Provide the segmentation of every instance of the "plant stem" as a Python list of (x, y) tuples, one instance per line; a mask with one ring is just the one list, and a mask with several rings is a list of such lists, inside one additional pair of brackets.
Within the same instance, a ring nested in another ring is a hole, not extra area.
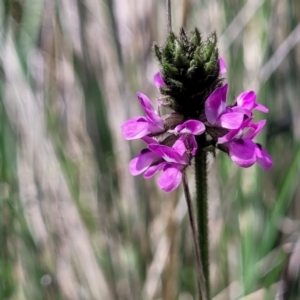
[(208, 299), (210, 294), (209, 273), (209, 249), (208, 214), (207, 191), (207, 155), (205, 151), (201, 150), (201, 145), (205, 145), (206, 141), (205, 134), (197, 137), (198, 150), (195, 159), (196, 190), (197, 215), (198, 225), (198, 242), (200, 250), (200, 257), (203, 265), (203, 269), (205, 280)]
[(188, 185), (186, 177), (186, 173), (184, 171), (183, 176), (183, 184), (184, 192), (187, 204), (188, 210), (189, 219), (192, 232), (193, 241), (195, 253), (196, 258), (197, 266), (198, 281), (201, 298), (203, 300), (208, 300), (207, 296), (207, 292), (204, 274), (203, 269), (203, 267), (200, 255), (199, 245), (197, 240), (197, 236), (195, 222), (193, 215), (192, 208), (192, 203)]
[(172, 31), (172, 24), (171, 9), (171, 0), (166, 0), (167, 16), (167, 23), (168, 33), (170, 34)]

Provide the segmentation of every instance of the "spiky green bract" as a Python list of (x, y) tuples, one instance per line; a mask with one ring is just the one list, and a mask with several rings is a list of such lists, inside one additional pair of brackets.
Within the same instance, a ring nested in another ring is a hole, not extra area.
[(196, 27), (188, 37), (182, 28), (178, 37), (173, 33), (169, 34), (166, 44), (160, 47), (154, 44), (155, 53), (161, 65), (161, 74), (166, 86), (160, 88), (162, 95), (164, 95), (166, 104), (178, 113), (183, 114), (185, 118), (197, 119), (204, 113), (204, 103), (208, 96), (212, 93), (214, 89), (221, 85), (222, 79), (219, 74), (219, 57), (217, 45), (217, 38), (216, 33), (212, 33), (204, 42), (200, 33)]

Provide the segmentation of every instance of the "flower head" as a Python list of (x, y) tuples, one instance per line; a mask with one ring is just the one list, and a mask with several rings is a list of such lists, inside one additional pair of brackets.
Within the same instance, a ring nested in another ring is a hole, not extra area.
[[(228, 154), (232, 161), (242, 167), (249, 167), (256, 163), (266, 170), (272, 166), (272, 159), (263, 147), (253, 141), (265, 125), (266, 121), (253, 122), (254, 115), (253, 111), (258, 110), (265, 113), (269, 110), (256, 101), (256, 94), (252, 91), (242, 92), (231, 105), (226, 103), (228, 84), (223, 84), (223, 76), (227, 71), (225, 62), (219, 55), (218, 51), (216, 34), (212, 34), (205, 42), (196, 28), (188, 37), (182, 28), (179, 37), (171, 32), (165, 45), (161, 46), (154, 45), (154, 50), (161, 67), (160, 71), (154, 75), (154, 82), (160, 93), (158, 104), (168, 108), (172, 113), (161, 116), (154, 108), (150, 100), (146, 95), (139, 93), (137, 95), (145, 115), (130, 119), (122, 125), (122, 132), (125, 140), (142, 139), (147, 145), (129, 164), (130, 173), (135, 176), (143, 173), (144, 178), (150, 178), (159, 172), (158, 183), (159, 187), (169, 193), (178, 187), (182, 179), (183, 174), (198, 150), (205, 151), (214, 151), (218, 149)], [(202, 135), (201, 144), (197, 144), (196, 136)]]
[(149, 98), (145, 95), (141, 93), (137, 93), (137, 96), (140, 102), (141, 106), (147, 116), (145, 117), (142, 116), (133, 118), (125, 122), (121, 127), (123, 136), (127, 140), (138, 139), (150, 134), (153, 134), (164, 131), (164, 120), (160, 117), (158, 113), (154, 108)]

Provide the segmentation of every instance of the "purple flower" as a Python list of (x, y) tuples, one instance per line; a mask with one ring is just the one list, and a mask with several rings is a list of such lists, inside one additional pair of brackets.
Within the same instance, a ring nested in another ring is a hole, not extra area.
[(189, 134), (198, 135), (202, 134), (205, 130), (205, 126), (203, 122), (196, 120), (188, 120), (183, 123), (176, 126), (174, 130), (170, 130), (167, 132), (174, 133), (175, 135), (184, 134)]
[(232, 130), (222, 137), (218, 139), (218, 144), (222, 144), (228, 151), (229, 155), (234, 162), (240, 166), (246, 168), (252, 166), (256, 161), (263, 169), (267, 170), (271, 168), (272, 164), (272, 160), (268, 153), (266, 152), (260, 144), (257, 144), (252, 141), (259, 133), (266, 124), (266, 120), (263, 120), (256, 123), (250, 123), (252, 119), (247, 119), (243, 123), (239, 129)]
[(187, 154), (195, 155), (197, 150), (197, 144), (193, 135), (182, 135), (174, 144), (172, 148), (165, 145), (162, 145), (152, 138), (146, 137), (142, 139), (148, 144), (148, 148), (142, 150), (138, 156), (131, 160), (129, 167), (130, 174), (134, 176), (144, 173), (144, 178), (150, 178), (160, 171), (163, 171), (162, 175), (158, 178), (158, 184), (163, 191), (170, 192), (178, 187), (182, 179), (182, 172), (190, 163), (191, 157)]
[(188, 153), (195, 155), (197, 150), (197, 144), (194, 135), (183, 135), (174, 143), (173, 147), (169, 147), (164, 145), (158, 144), (150, 144), (149, 149), (155, 154), (163, 159), (163, 162), (153, 165), (146, 170), (144, 174), (144, 178), (149, 178), (153, 176), (158, 172), (162, 170), (163, 172), (158, 179), (158, 184), (161, 189), (167, 192), (170, 192), (176, 189), (179, 185), (182, 179), (182, 174), (185, 169), (190, 163), (191, 158)]
[[(143, 173), (144, 178), (152, 178), (157, 172), (163, 171), (158, 178), (158, 185), (163, 191), (170, 192), (178, 187), (182, 179), (183, 173), (190, 164), (192, 159), (196, 154), (198, 146), (205, 150), (209, 151), (207, 145), (213, 145), (228, 154), (233, 162), (242, 167), (250, 167), (256, 162), (263, 168), (267, 170), (272, 167), (272, 158), (261, 145), (253, 141), (265, 125), (265, 120), (256, 123), (252, 123), (254, 109), (264, 112), (269, 112), (266, 107), (256, 102), (256, 94), (252, 91), (243, 92), (237, 97), (233, 105), (226, 105), (226, 100), (228, 88), (228, 83), (215, 89), (205, 102), (204, 111), (198, 112), (199, 119), (191, 119), (187, 116), (179, 112), (172, 112), (162, 118), (154, 108), (148, 97), (140, 92), (136, 94), (146, 115), (130, 119), (122, 125), (122, 134), (126, 140), (141, 139), (148, 144), (137, 156), (130, 161), (129, 168), (131, 175), (136, 176)], [(154, 75), (154, 83), (159, 90), (166, 86), (160, 72)], [(219, 56), (220, 78), (226, 71), (225, 61)], [(195, 136), (204, 134), (208, 141), (202, 145), (197, 144)], [(160, 105), (168, 105), (162, 100), (158, 100)]]
[[(156, 164), (162, 161), (163, 159), (159, 156), (153, 152), (152, 153), (149, 149), (145, 148), (138, 155), (138, 156), (131, 160), (129, 164), (129, 170), (131, 175), (135, 176), (139, 175), (147, 170), (151, 165)], [(158, 142), (154, 139), (150, 137), (146, 137), (142, 138), (148, 145), (151, 144), (158, 144)]]
[(256, 161), (263, 169), (268, 170), (272, 167), (273, 162), (271, 157), (261, 145), (262, 144), (256, 143)]
[(125, 122), (121, 127), (123, 136), (126, 140), (130, 140), (137, 139), (141, 138), (149, 134), (159, 133), (164, 131), (164, 120), (160, 117), (158, 113), (154, 108), (149, 98), (145, 95), (141, 93), (137, 93), (137, 96), (144, 111), (146, 115), (146, 117), (141, 116), (133, 118)]
[(214, 91), (208, 98), (205, 103), (205, 114), (208, 121), (211, 125), (222, 127), (228, 129), (239, 129), (244, 119), (244, 112), (232, 112), (230, 108), (226, 106), (226, 99), (228, 87), (228, 84), (225, 85), (214, 90)]
[(195, 120), (189, 120), (177, 126), (174, 130), (168, 132), (180, 136), (176, 141), (172, 147), (165, 145), (159, 143), (156, 139), (146, 136), (142, 138), (148, 145), (148, 148), (143, 149), (138, 156), (131, 160), (129, 164), (129, 172), (134, 176), (144, 173), (144, 178), (150, 178), (160, 171), (164, 171), (158, 179), (158, 184), (161, 189), (167, 192), (171, 192), (178, 187), (182, 179), (182, 173), (184, 170), (190, 163), (192, 156), (195, 156), (197, 149), (197, 144), (194, 135), (202, 134), (205, 130), (205, 126), (202, 122)]
[(237, 97), (236, 102), (236, 106), (232, 107), (232, 111), (239, 112), (243, 112), (249, 117), (253, 116), (252, 115), (252, 110), (255, 109), (260, 111), (266, 113), (268, 112), (268, 108), (256, 102), (256, 95), (254, 91), (248, 91), (242, 93)]

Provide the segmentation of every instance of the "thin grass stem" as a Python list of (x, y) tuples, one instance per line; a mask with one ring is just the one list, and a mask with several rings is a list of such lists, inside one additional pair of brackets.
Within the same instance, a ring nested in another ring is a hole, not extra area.
[(166, 0), (167, 16), (167, 25), (168, 33), (170, 34), (172, 31), (172, 22), (171, 7), (171, 0)]

